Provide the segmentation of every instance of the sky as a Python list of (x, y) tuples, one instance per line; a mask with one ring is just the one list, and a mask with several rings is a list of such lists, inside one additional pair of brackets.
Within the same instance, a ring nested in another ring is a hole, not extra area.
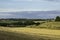
[[(38, 16), (37, 13), (35, 14), (34, 13), (30, 14), (31, 12), (28, 12), (28, 13), (18, 13), (18, 14), (17, 13), (16, 14), (15, 13), (11, 13), (11, 12), (22, 12), (22, 11), (60, 11), (60, 0), (0, 0), (0, 18), (22, 18), (23, 17), (23, 18), (26, 17), (26, 18), (53, 18), (60, 15), (60, 14), (59, 14), (60, 12), (59, 13), (57, 12), (56, 14), (50, 14), (49, 12), (48, 14), (44, 14), (44, 13), (42, 14), (41, 13), (38, 13)], [(4, 12), (4, 13), (3, 12)], [(7, 13), (6, 12), (7, 12)], [(10, 12), (10, 13), (9, 13)], [(58, 14), (57, 13), (58, 13)]]
[(5, 11), (9, 12), (13, 11), (11, 12), (16, 11), (47, 11), (56, 10), (60, 10), (60, 0), (0, 0), (0, 12), (7, 12)]

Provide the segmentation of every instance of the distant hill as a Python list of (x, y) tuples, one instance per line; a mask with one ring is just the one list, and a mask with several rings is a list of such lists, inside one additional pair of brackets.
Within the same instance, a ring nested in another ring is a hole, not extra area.
[(56, 16), (60, 16), (60, 11), (22, 11), (20, 12), (0, 12), (0, 18), (30, 18), (28, 19), (33, 18), (35, 19), (36, 17), (37, 19), (40, 18), (55, 18)]

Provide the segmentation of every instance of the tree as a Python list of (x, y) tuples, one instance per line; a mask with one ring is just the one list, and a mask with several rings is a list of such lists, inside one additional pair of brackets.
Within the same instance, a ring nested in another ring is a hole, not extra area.
[(58, 15), (55, 20), (56, 21), (60, 21), (60, 17)]

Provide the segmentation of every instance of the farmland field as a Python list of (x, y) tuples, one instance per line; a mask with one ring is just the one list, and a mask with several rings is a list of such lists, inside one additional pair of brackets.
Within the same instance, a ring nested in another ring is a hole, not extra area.
[(16, 28), (4, 27), (0, 27), (0, 40), (60, 40), (60, 30), (56, 30), (46, 29), (42, 29), (38, 28), (40, 29), (34, 28), (22, 28), (20, 27)]

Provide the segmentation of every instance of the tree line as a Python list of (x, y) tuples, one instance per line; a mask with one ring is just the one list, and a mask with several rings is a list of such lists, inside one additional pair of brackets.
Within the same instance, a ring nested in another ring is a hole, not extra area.
[[(5, 19), (0, 19), (0, 26), (11, 27), (24, 27), (32, 25), (36, 25), (37, 26), (41, 24), (43, 24), (38, 22), (36, 23), (33, 21), (47, 21), (47, 19)], [(59, 23), (60, 19), (60, 16), (57, 16), (55, 20), (56, 21), (58, 21)], [(48, 19), (48, 20), (52, 20), (50, 19)]]
[(23, 20), (25, 21), (21, 21), (13, 22), (0, 22), (0, 26), (11, 27), (25, 27), (31, 25), (36, 25), (36, 26), (40, 24), (39, 22), (35, 23), (34, 21), (28, 20)]

